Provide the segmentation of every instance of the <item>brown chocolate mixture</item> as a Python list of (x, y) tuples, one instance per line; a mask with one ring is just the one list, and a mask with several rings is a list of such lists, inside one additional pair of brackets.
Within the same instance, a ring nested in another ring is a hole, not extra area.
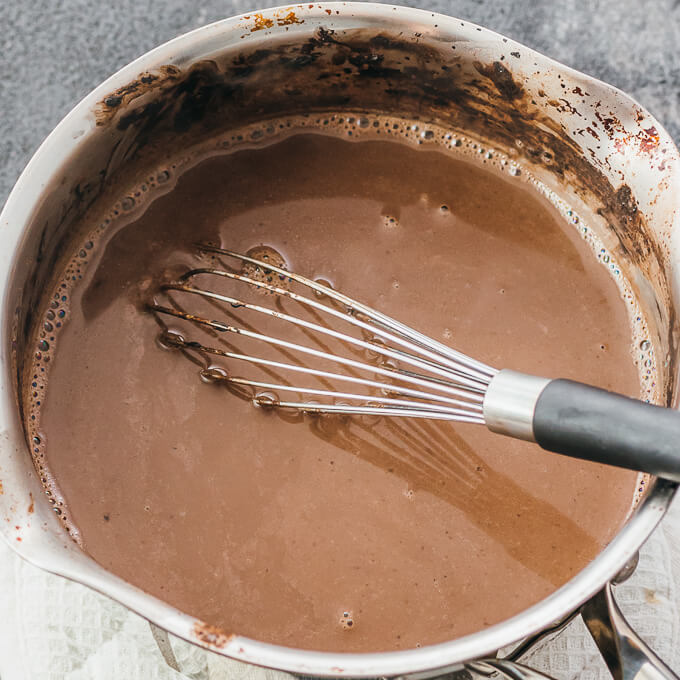
[(39, 426), (47, 462), (85, 549), (106, 568), (184, 611), (229, 631), (274, 643), (311, 649), (360, 652), (409, 648), (448, 640), (503, 620), (545, 597), (587, 564), (615, 536), (631, 507), (637, 475), (544, 452), (534, 445), (494, 435), (481, 426), (391, 419), (286, 417), (198, 379), (199, 367), (181, 352), (163, 351), (157, 344), (159, 325), (140, 303), (152, 280), (195, 262), (191, 244), (202, 239), (244, 252), (261, 245), (280, 255), (291, 270), (329, 281), (337, 288), (490, 365), (582, 380), (637, 396), (640, 383), (630, 355), (631, 329), (618, 288), (574, 228), (522, 180), (440, 151), (389, 141), (348, 141), (329, 135), (309, 133), (203, 159), (131, 218), (116, 220), (95, 248), (81, 285), (75, 286), (50, 370)]

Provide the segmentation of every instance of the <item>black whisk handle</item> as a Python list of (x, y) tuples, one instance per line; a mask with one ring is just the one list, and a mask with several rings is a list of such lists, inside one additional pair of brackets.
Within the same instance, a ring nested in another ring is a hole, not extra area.
[(533, 431), (536, 442), (544, 449), (574, 457), (645, 472), (671, 480), (680, 482), (680, 411), (657, 406), (570, 380), (558, 379), (549, 382), (541, 392), (536, 403), (533, 420)]
[(564, 379), (552, 380), (504, 369), (491, 380), (484, 399), (483, 409), (485, 423), (490, 430), (514, 437), (536, 442), (544, 449), (573, 457), (645, 472), (680, 483), (680, 411), (657, 406), (581, 383)]

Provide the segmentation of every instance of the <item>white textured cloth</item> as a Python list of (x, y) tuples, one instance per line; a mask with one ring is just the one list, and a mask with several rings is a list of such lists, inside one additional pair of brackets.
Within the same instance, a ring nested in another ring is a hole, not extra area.
[[(225, 680), (287, 680), (290, 676), (228, 660), (171, 637), (170, 641), (179, 671), (172, 669), (164, 660), (147, 622), (118, 604), (82, 586), (44, 572), (25, 563), (0, 541), (0, 680)], [(643, 548), (638, 568), (631, 580), (616, 588), (617, 600), (632, 626), (673, 669), (680, 674), (680, 501), (679, 497), (660, 527)], [(524, 662), (560, 680), (604, 680), (610, 676), (581, 620), (577, 618), (567, 629), (526, 656)]]

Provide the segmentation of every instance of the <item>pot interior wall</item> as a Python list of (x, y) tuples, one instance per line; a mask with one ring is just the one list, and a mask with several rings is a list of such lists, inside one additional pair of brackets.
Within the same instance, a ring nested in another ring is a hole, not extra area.
[[(276, 30), (272, 36), (255, 37), (192, 61), (178, 54), (175, 64), (161, 64), (102, 97), (92, 113), (93, 129), (85, 135), (36, 209), (18, 260), (14, 292), (17, 390), (21, 395), (26, 349), (34, 342), (34, 316), (41, 296), (48, 287), (71, 240), (80, 236), (73, 232), (89, 209), (93, 211), (98, 197), (121, 175), (135, 177), (162, 160), (163, 149), (179, 150), (223, 130), (276, 116), (325, 111), (376, 111), (444, 125), (480, 138), (531, 167), (534, 173), (589, 214), (592, 225), (617, 254), (654, 324), (656, 349), (669, 361), (663, 373), (663, 393), (666, 404), (673, 400), (676, 370), (676, 322), (671, 299), (669, 254), (661, 236), (670, 223), (662, 201), (650, 207), (644, 181), (632, 171), (622, 176), (613, 171), (605, 149), (594, 153), (591, 138), (574, 132), (586, 126), (581, 114), (575, 112), (580, 100), (612, 97), (612, 89), (589, 80), (589, 93), (580, 92), (578, 75), (558, 76), (548, 68), (531, 66), (535, 55), (521, 55), (499, 40), (477, 44), (453, 35), (406, 33), (378, 27), (335, 30), (323, 26), (295, 27), (295, 31)], [(603, 146), (615, 147), (602, 120), (596, 132)], [(624, 128), (637, 126), (634, 108), (627, 121), (619, 111), (616, 123)], [(646, 152), (645, 163), (661, 150), (651, 146)]]

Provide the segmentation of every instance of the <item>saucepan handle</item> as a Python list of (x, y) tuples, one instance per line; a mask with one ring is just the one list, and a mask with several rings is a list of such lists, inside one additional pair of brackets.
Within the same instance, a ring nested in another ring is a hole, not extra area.
[(635, 632), (627, 622), (614, 599), (611, 584), (607, 585), (581, 608), (581, 615), (615, 680), (679, 680), (678, 676), (663, 662)]

